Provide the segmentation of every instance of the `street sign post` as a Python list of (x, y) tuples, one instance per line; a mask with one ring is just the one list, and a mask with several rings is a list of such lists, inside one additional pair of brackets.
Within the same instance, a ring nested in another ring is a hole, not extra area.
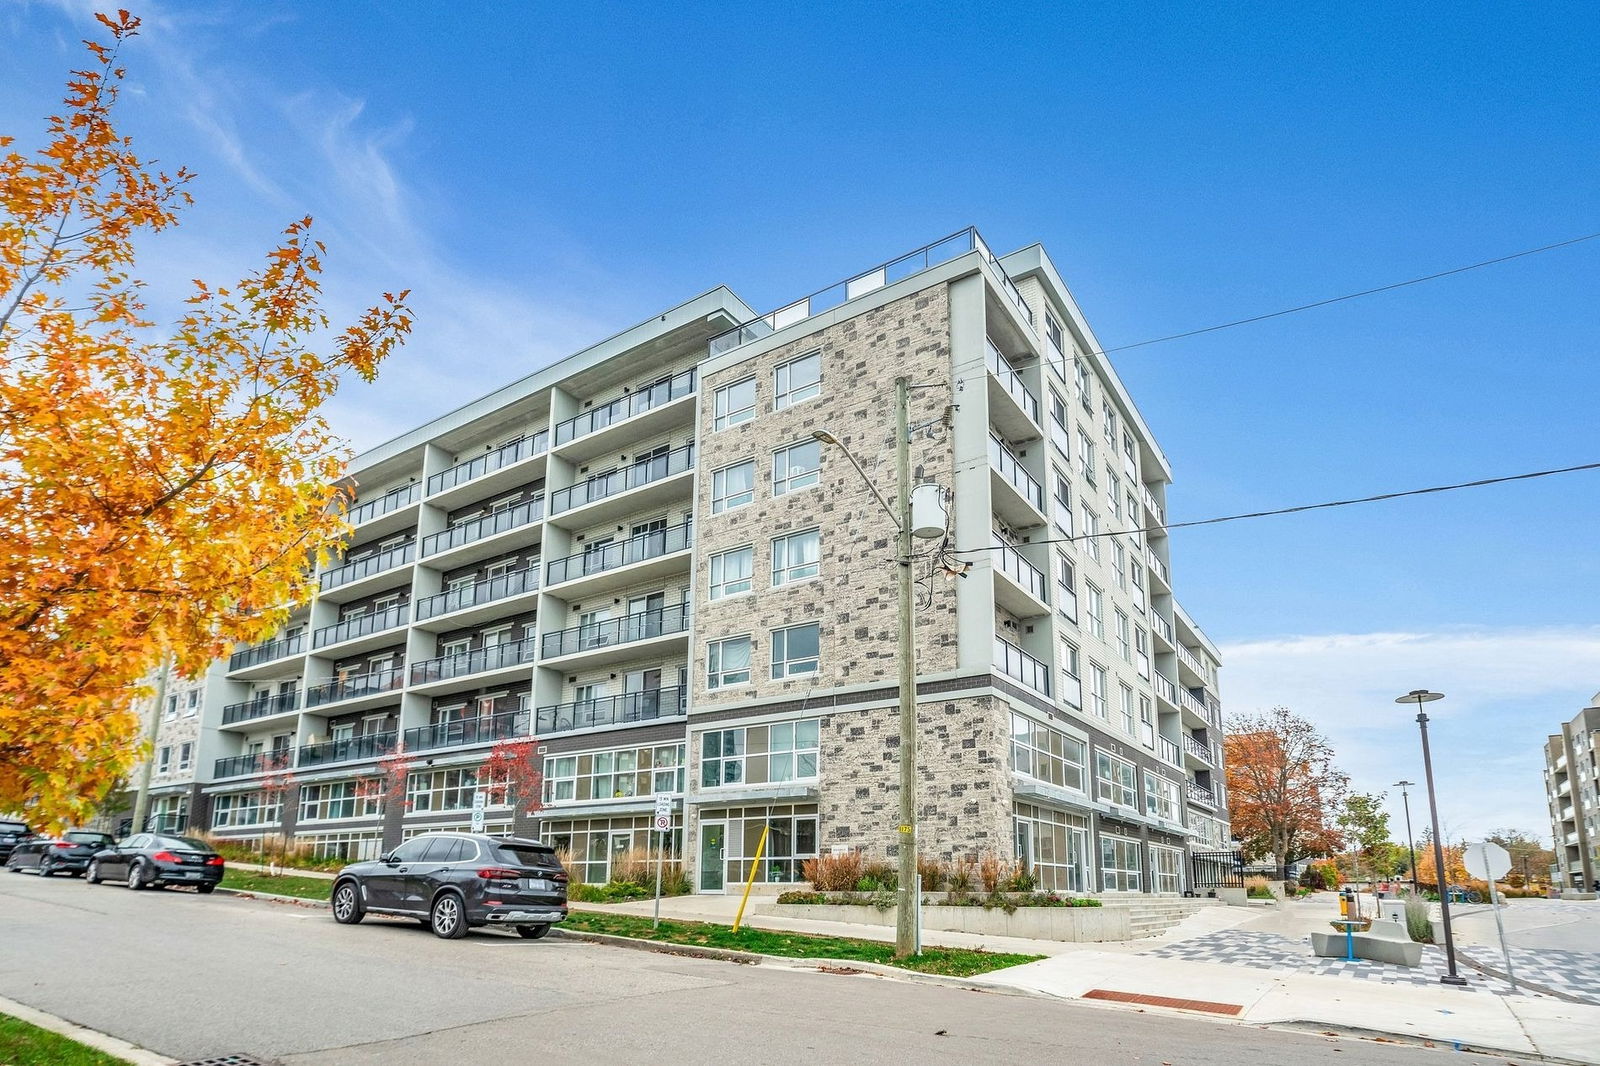
[(654, 907), (653, 929), (659, 927), (660, 901), (665, 849), (672, 825), (672, 812), (673, 800), (670, 794), (658, 794), (655, 798), (654, 827), (659, 834), (658, 841), (658, 855)]
[(1469, 873), (1487, 882), (1498, 933), (1506, 966), (1507, 978), (1515, 991), (1516, 985), (1511, 959), (1505, 937), (1496, 881), (1511, 869), (1510, 855), (1504, 847), (1492, 841), (1484, 841), (1467, 845), (1464, 849), (1463, 862)]
[(471, 833), (483, 833), (485, 826), (485, 809), (487, 801), (487, 793), (481, 790), (474, 793), (473, 804), (471, 816)]

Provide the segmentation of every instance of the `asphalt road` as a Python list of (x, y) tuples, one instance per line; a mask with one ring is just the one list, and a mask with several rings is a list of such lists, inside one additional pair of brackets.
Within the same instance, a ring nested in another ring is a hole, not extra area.
[(1438, 1051), (901, 981), (680, 957), (559, 939), (527, 941), (500, 932), (475, 931), (461, 941), (440, 941), (415, 923), (370, 918), (358, 927), (338, 927), (322, 909), (171, 890), (132, 892), (122, 887), (0, 873), (0, 995), (182, 1060), (241, 1053), (291, 1064), (498, 1062), (728, 1061), (742, 1063), (1026, 1063), (1079, 1060), (1112, 1066), (1236, 1066), (1240, 1063), (1338, 1063), (1342, 1066), (1444, 1065)]
[[(1527, 899), (1509, 900), (1500, 912), (1509, 946), (1533, 950), (1542, 949), (1600, 953), (1600, 901), (1574, 901)], [(1451, 907), (1455, 934), (1464, 942), (1498, 948), (1499, 943), (1493, 909), (1487, 905), (1459, 905)]]

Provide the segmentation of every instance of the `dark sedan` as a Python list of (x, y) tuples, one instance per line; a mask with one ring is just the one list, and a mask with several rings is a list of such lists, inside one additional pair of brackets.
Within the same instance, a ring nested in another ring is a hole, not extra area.
[(46, 878), (60, 872), (75, 876), (83, 874), (95, 854), (114, 845), (112, 837), (105, 833), (70, 829), (59, 838), (34, 837), (16, 845), (6, 862), (6, 867), (17, 872), (30, 870)]
[(89, 862), (85, 880), (96, 885), (105, 880), (123, 880), (131, 890), (172, 885), (191, 885), (203, 894), (212, 892), (223, 877), (225, 860), (204, 843), (190, 837), (141, 832), (95, 854)]
[(461, 938), (471, 926), (496, 925), (514, 927), (524, 938), (539, 939), (567, 916), (567, 875), (553, 849), (540, 841), (454, 832), (435, 832), (419, 835), (377, 860), (352, 864), (339, 872), (332, 894), (332, 915), (340, 924), (356, 924), (368, 913), (417, 918), (443, 939)]
[(15, 846), (33, 837), (33, 833), (26, 823), (12, 819), (0, 819), (0, 861), (4, 861), (8, 858)]

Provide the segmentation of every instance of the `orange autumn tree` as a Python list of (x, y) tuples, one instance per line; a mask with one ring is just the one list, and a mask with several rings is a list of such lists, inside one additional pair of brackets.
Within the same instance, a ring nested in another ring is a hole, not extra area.
[(176, 225), (192, 174), (155, 170), (112, 125), (123, 73), (118, 56), (140, 21), (122, 11), (97, 17), (111, 41), (89, 41), (86, 69), (73, 72), (61, 113), (47, 120), (44, 146), (30, 155), (0, 135), (0, 812), (25, 810), (41, 825), (82, 818), (140, 756), (133, 702), (143, 680), (170, 653), (179, 671), (193, 675), (236, 642), (265, 638), (310, 594), (309, 566), (347, 531), (338, 480), (348, 455), (319, 412), (347, 372), (368, 380), (411, 327), (404, 293), (388, 295), (335, 337), (319, 302), (322, 245), (311, 238), (309, 218), (294, 222), (260, 269), (226, 288), (195, 281), (179, 320), (164, 331), (151, 322), (136, 273), (136, 238)]
[(1310, 722), (1282, 706), (1266, 712), (1230, 718), (1225, 739), (1225, 768), (1232, 830), (1243, 840), (1251, 858), (1270, 856), (1280, 872), (1297, 859), (1330, 854), (1344, 846), (1337, 822), (1348, 786), (1348, 778), (1334, 767), (1332, 747)]

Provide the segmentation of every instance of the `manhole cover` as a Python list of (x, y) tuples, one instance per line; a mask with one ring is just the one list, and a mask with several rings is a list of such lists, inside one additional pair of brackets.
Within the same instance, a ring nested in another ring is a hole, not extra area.
[(274, 1066), (270, 1061), (244, 1054), (232, 1053), (179, 1063), (178, 1066)]

